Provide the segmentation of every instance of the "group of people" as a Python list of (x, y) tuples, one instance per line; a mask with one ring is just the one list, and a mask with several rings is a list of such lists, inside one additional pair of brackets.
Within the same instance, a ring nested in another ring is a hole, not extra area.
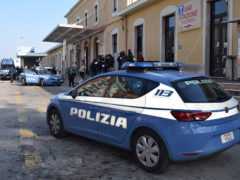
[[(101, 73), (109, 72), (114, 71), (114, 64), (115, 62), (113, 56), (110, 54), (105, 55), (107, 56), (100, 55), (99, 54), (95, 60), (94, 58), (90, 65), (90, 73), (91, 77)], [(86, 71), (86, 65), (84, 60), (80, 61), (79, 70), (76, 64), (72, 67), (68, 68), (67, 71), (69, 83), (69, 87), (74, 87), (74, 80), (77, 74), (79, 73), (80, 75), (80, 81), (83, 81), (85, 77)], [(121, 51), (119, 56), (117, 59), (118, 65), (118, 69), (120, 70), (125, 62), (140, 62), (145, 61), (141, 52), (138, 53), (137, 57), (133, 56), (133, 55), (130, 49), (128, 51), (128, 54), (126, 55), (125, 51)]]
[(139, 52), (137, 56), (138, 57), (133, 56), (133, 55), (130, 49), (128, 50), (128, 54), (126, 55), (125, 51), (121, 51), (119, 56), (117, 60), (118, 62), (118, 67), (119, 71), (121, 69), (123, 64), (126, 62), (140, 62), (144, 61), (144, 59), (142, 53), (143, 52)]
[(101, 73), (109, 72), (114, 70), (114, 59), (111, 54), (106, 55), (105, 57), (101, 55), (97, 56), (97, 58), (93, 60), (90, 66), (91, 77), (92, 76), (94, 76)]
[(18, 82), (19, 80), (19, 75), (23, 72), (23, 68), (17, 66), (15, 70), (14, 66), (10, 66), (9, 70), (10, 80), (11, 84), (15, 78)]

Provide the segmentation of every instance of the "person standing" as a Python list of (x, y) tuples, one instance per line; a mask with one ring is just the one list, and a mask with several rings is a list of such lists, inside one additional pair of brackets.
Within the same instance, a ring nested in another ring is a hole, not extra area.
[(10, 74), (10, 82), (13, 83), (14, 76), (15, 72), (15, 70), (13, 66), (10, 66), (9, 72)]
[(129, 62), (133, 62), (133, 55), (131, 51), (131, 49), (128, 49), (127, 61)]
[(80, 76), (83, 81), (85, 77), (85, 68), (84, 64), (85, 64), (83, 60), (82, 62), (79, 69)]
[(76, 75), (76, 74), (72, 67), (70, 67), (70, 69), (68, 71), (69, 85), (70, 88), (72, 84), (72, 87), (74, 87), (74, 79)]
[(108, 69), (110, 72), (114, 71), (114, 59), (110, 53), (108, 56), (107, 54), (107, 65)]
[(57, 74), (56, 67), (54, 65), (51, 70), (51, 73), (55, 75)]
[(121, 52), (120, 53), (120, 54), (117, 60), (118, 62), (118, 69), (120, 70), (123, 64), (127, 61), (127, 57), (124, 51), (123, 51)]
[(19, 81), (20, 69), (17, 65), (16, 70), (16, 81)]
[(143, 55), (142, 57), (142, 52), (139, 52), (138, 56), (137, 54), (137, 62), (143, 62), (144, 60)]

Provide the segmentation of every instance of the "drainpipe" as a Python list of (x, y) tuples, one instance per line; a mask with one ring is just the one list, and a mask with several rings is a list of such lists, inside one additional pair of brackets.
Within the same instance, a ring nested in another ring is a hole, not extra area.
[(127, 27), (128, 23), (127, 20), (127, 16), (125, 16), (125, 26), (124, 24), (125, 28), (125, 52), (128, 53), (128, 37), (127, 39), (128, 31), (128, 25)]

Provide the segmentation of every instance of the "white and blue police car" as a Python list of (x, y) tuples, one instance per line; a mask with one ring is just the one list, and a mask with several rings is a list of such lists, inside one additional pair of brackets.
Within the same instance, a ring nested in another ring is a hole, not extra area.
[(20, 74), (20, 79), (22, 83), (22, 85), (31, 84), (37, 84), (42, 86), (49, 85), (56, 85), (61, 86), (61, 85), (64, 81), (62, 76), (53, 74), (50, 73), (52, 72), (46, 69), (40, 69), (38, 70), (33, 71), (31, 70), (27, 70), (23, 73)]
[(160, 171), (167, 167), (170, 161), (178, 161), (193, 160), (207, 156), (224, 150), (236, 144), (240, 141), (240, 121), (239, 102), (226, 92), (208, 76), (188, 73), (181, 71), (182, 63), (139, 62), (135, 63), (130, 62), (123, 64), (126, 70), (101, 74), (90, 79), (68, 92), (60, 94), (51, 99), (47, 112), (47, 121), (52, 135), (58, 138), (63, 137), (67, 131), (76, 134), (98, 141), (133, 151), (137, 160), (144, 169), (151, 172), (156, 171)]

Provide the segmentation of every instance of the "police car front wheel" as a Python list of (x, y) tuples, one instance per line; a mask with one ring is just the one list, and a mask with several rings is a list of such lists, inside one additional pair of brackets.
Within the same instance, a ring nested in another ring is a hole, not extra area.
[(169, 162), (168, 155), (167, 151), (164, 144), (159, 136), (155, 133), (149, 130), (145, 130), (147, 131), (142, 131), (136, 134), (135, 138), (134, 139), (134, 150), (135, 156), (138, 161), (139, 162), (141, 167), (147, 171), (152, 172), (158, 171), (162, 171), (167, 167)]
[(66, 135), (66, 131), (65, 133), (63, 122), (60, 114), (56, 109), (51, 109), (53, 110), (50, 110), (48, 118), (48, 123), (50, 131), (53, 136), (57, 138), (61, 138), (65, 136)]

